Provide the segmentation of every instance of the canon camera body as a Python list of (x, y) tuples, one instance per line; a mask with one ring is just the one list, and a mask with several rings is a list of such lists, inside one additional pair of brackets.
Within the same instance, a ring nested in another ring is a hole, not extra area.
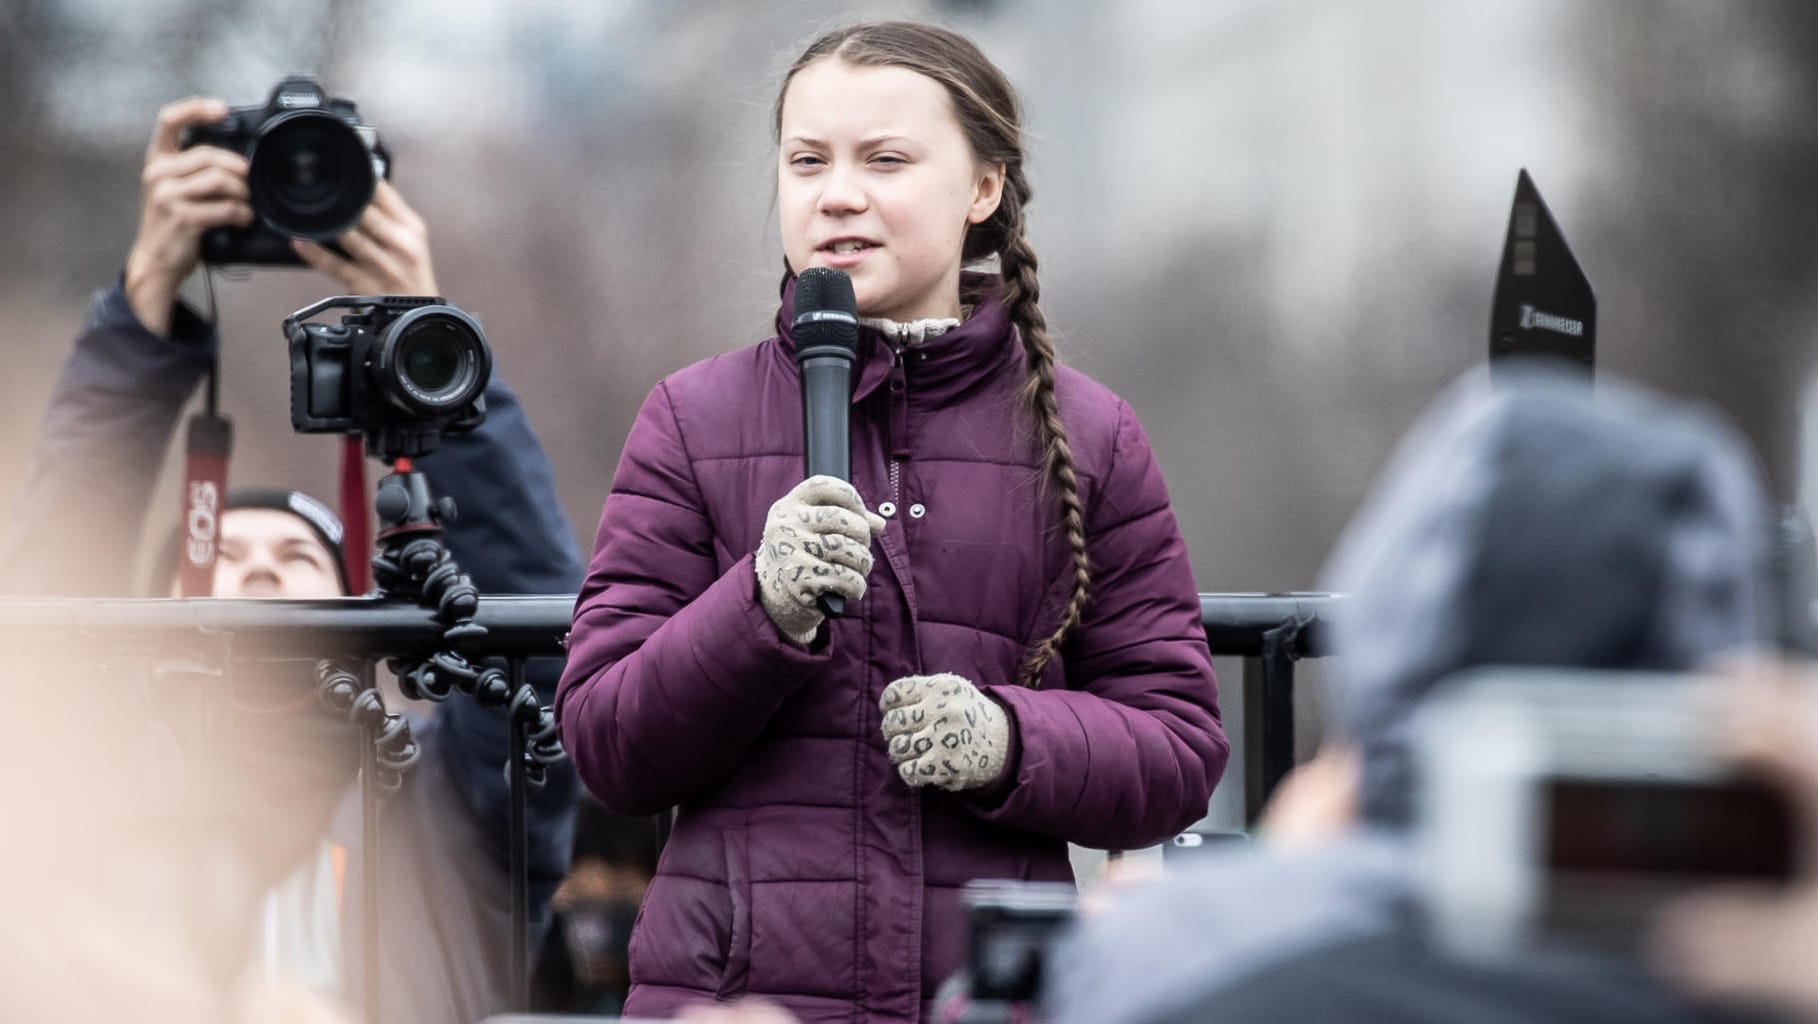
[(301, 264), (289, 243), (293, 238), (328, 244), (354, 226), (371, 202), (379, 179), (389, 177), (389, 155), (373, 128), (363, 122), (353, 102), (329, 96), (315, 79), (298, 75), (279, 82), (263, 105), (232, 108), (222, 122), (189, 128), (182, 141), (183, 146), (211, 145), (241, 153), (249, 160), (247, 179), (256, 224), (246, 228), (216, 228), (204, 233), (201, 244), (202, 261), (213, 264)]

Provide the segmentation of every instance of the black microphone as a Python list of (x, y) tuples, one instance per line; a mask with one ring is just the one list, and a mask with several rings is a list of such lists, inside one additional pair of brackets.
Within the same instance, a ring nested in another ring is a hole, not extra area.
[[(856, 301), (851, 280), (844, 271), (818, 267), (804, 270), (797, 278), (793, 304), (792, 332), (802, 387), (806, 476), (825, 475), (848, 481), (851, 475), (849, 414), (858, 340)], [(841, 618), (845, 607), (841, 595), (824, 593), (817, 602), (827, 618)]]

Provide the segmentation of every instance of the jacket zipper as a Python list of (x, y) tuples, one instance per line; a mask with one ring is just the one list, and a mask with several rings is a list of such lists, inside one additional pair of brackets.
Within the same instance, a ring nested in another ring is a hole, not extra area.
[(907, 445), (907, 412), (905, 347), (899, 337), (891, 347), (893, 358), (890, 386), (892, 391), (890, 424), (891, 430), (891, 451), (888, 456), (888, 468), (890, 483), (890, 500), (893, 506), (901, 506), (901, 463), (909, 457)]
[[(900, 332), (896, 337), (888, 339), (893, 356), (890, 384), (891, 398), (889, 422), (890, 434), (890, 449), (887, 456), (891, 503), (897, 514), (891, 518), (906, 518), (901, 506), (901, 466), (909, 457), (907, 438), (907, 380), (905, 332)], [(918, 788), (909, 792), (910, 850), (914, 882), (911, 888), (911, 917), (915, 924), (915, 939), (906, 951), (912, 970), (909, 976), (919, 979), (922, 968), (920, 961), (926, 877), (925, 852), (922, 839), (923, 819), (922, 793)], [(919, 991), (914, 1000), (914, 1010), (918, 1015), (923, 1008)], [(913, 671), (922, 671), (919, 656)], [(907, 522), (903, 526), (906, 541)]]

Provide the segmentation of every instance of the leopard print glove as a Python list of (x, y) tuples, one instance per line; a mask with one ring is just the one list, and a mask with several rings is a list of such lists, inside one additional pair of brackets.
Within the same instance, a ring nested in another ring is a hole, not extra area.
[(840, 594), (850, 604), (862, 599), (874, 560), (869, 547), (873, 536), (882, 533), (886, 521), (865, 509), (862, 499), (849, 483), (825, 475), (807, 478), (771, 506), (755, 561), (760, 604), (782, 635), (804, 645), (812, 642), (823, 619), (816, 600), (824, 593)]
[(904, 781), (913, 786), (931, 785), (954, 792), (987, 786), (1002, 777), (1009, 748), (1009, 722), (1007, 712), (966, 679), (948, 672), (934, 675), (901, 677), (887, 686), (880, 699), (884, 737), (891, 757)]

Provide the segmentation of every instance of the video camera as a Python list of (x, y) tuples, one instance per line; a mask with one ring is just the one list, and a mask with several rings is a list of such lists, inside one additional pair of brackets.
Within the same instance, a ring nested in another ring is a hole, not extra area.
[(210, 264), (301, 264), (288, 242), (293, 238), (328, 244), (355, 225), (373, 197), (378, 179), (389, 177), (389, 152), (378, 139), (376, 130), (362, 121), (353, 102), (329, 96), (314, 78), (298, 76), (281, 80), (263, 105), (232, 108), (225, 120), (213, 125), (193, 127), (184, 133), (181, 146), (211, 145), (238, 152), (249, 158), (247, 180), (258, 224), (248, 228), (219, 228), (203, 233), (200, 258)]
[(1441, 944), (1465, 956), (1500, 960), (1531, 946), (1554, 941), (1631, 953), (1661, 903), (1696, 886), (1732, 880), (1783, 881), (1791, 878), (1801, 837), (1786, 797), (1758, 778), (1740, 773), (1724, 757), (1715, 740), (1722, 681), (1713, 677), (1525, 668), (1477, 671), (1454, 681), (1416, 721), (1412, 742), (1420, 787), (1415, 835), (1424, 864), (1422, 901)]
[[(437, 447), (443, 434), (471, 431), (485, 420), (484, 392), (491, 375), (492, 357), (483, 332), (474, 318), (437, 296), (338, 296), (324, 299), (289, 316), (282, 324), (291, 355), (291, 424), (298, 433), (364, 433), (368, 453), (388, 460), (425, 455)], [(332, 309), (349, 310), (338, 323), (308, 323), (310, 318)]]

